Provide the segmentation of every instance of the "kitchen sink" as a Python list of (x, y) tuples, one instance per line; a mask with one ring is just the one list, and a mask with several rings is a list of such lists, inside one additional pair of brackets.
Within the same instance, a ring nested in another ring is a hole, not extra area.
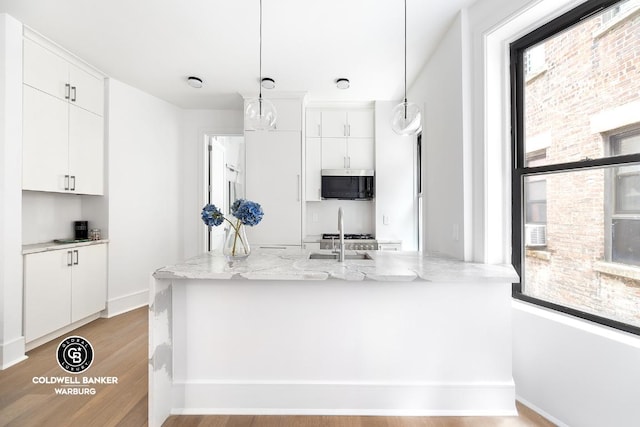
[[(335, 253), (310, 253), (308, 259), (333, 260), (339, 260), (339, 254)], [(356, 254), (345, 254), (345, 260), (369, 260), (373, 259), (369, 254), (365, 253), (358, 253)]]

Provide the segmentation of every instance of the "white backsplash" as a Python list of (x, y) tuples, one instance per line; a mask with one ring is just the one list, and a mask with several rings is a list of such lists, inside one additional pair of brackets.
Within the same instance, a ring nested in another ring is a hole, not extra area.
[(375, 234), (375, 223), (374, 219), (375, 211), (373, 201), (348, 200), (324, 200), (317, 202), (306, 202), (306, 235), (319, 235), (323, 233), (337, 233), (338, 229), (337, 222), (339, 206), (343, 208), (345, 233), (368, 233)]
[(47, 242), (62, 238), (70, 238), (74, 237), (73, 222), (79, 220), (88, 220), (82, 217), (82, 208), (81, 197), (77, 195), (23, 191), (22, 196), (22, 236), (23, 244), (31, 244)]

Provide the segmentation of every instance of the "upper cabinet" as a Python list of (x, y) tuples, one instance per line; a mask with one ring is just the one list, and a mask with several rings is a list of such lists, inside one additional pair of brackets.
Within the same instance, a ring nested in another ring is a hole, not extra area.
[(102, 116), (104, 108), (104, 87), (103, 78), (92, 74), (71, 63), (35, 42), (29, 39), (24, 39), (23, 67), (23, 83), (57, 98)]
[(104, 110), (104, 78), (84, 69), (32, 40), (24, 38), (23, 95), (23, 190), (103, 195), (104, 155), (104, 124), (102, 115)]
[[(276, 122), (273, 130), (280, 131), (302, 131), (302, 106), (299, 99), (292, 99), (284, 98), (282, 99), (268, 99), (274, 106), (276, 110)], [(253, 130), (245, 123), (245, 131), (251, 131)], [(246, 107), (246, 102), (249, 100), (245, 100), (245, 109)]]
[(373, 110), (326, 110), (321, 112), (321, 137), (330, 138), (337, 137), (374, 138), (374, 117)]

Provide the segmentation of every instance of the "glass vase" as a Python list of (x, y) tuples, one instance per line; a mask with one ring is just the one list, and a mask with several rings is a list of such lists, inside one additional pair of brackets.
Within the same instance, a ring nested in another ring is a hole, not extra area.
[(229, 227), (227, 230), (225, 241), (223, 248), (223, 253), (227, 259), (227, 260), (232, 261), (242, 260), (246, 258), (250, 255), (250, 246), (248, 242), (244, 225), (238, 223), (238, 227)]

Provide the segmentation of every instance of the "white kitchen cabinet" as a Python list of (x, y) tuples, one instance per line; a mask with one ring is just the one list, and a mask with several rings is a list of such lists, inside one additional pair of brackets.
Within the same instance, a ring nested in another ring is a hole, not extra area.
[(71, 322), (75, 322), (105, 309), (106, 303), (107, 281), (107, 247), (103, 244), (77, 248), (73, 254), (73, 262), (71, 288)]
[(261, 204), (265, 215), (259, 225), (247, 228), (247, 235), (251, 245), (301, 245), (302, 222), (301, 197), (302, 185), (301, 166), (302, 162), (301, 143), (301, 132), (293, 131), (254, 131), (245, 133), (246, 163), (246, 198)]
[(374, 115), (373, 110), (327, 110), (321, 112), (321, 136), (330, 138), (339, 137), (374, 138)]
[(322, 139), (313, 137), (314, 138), (306, 137), (305, 158), (305, 163), (306, 167), (305, 172), (305, 201), (321, 201), (321, 180), (322, 158)]
[(88, 72), (73, 64), (34, 41), (25, 38), (23, 56), (23, 83), (72, 104), (102, 116), (104, 108), (104, 87), (103, 78)]
[(102, 195), (104, 167), (103, 152), (104, 129), (103, 118), (103, 79), (84, 71), (29, 39), (24, 39), (23, 100), (23, 190)]
[(306, 132), (306, 138), (313, 137), (319, 138), (322, 134), (321, 124), (322, 112), (318, 110), (308, 109), (306, 112), (306, 124), (305, 128)]
[(66, 250), (61, 250), (25, 255), (24, 260), (24, 329), (25, 341), (29, 342), (70, 324), (71, 320), (71, 269), (70, 265), (72, 254)]
[(25, 341), (29, 342), (97, 313), (105, 308), (107, 279), (107, 250), (105, 244), (92, 245), (47, 251), (25, 255), (24, 260), (24, 325)]
[(374, 140), (371, 138), (322, 138), (321, 156), (322, 158), (322, 169), (341, 169), (345, 168), (358, 169), (375, 169), (374, 154)]
[[(282, 131), (302, 131), (302, 107), (300, 99), (278, 99), (264, 98), (262, 99), (267, 99), (272, 102), (276, 110), (276, 122), (273, 130)], [(245, 131), (254, 131), (249, 126), (245, 123)], [(248, 100), (245, 100), (245, 109)]]

